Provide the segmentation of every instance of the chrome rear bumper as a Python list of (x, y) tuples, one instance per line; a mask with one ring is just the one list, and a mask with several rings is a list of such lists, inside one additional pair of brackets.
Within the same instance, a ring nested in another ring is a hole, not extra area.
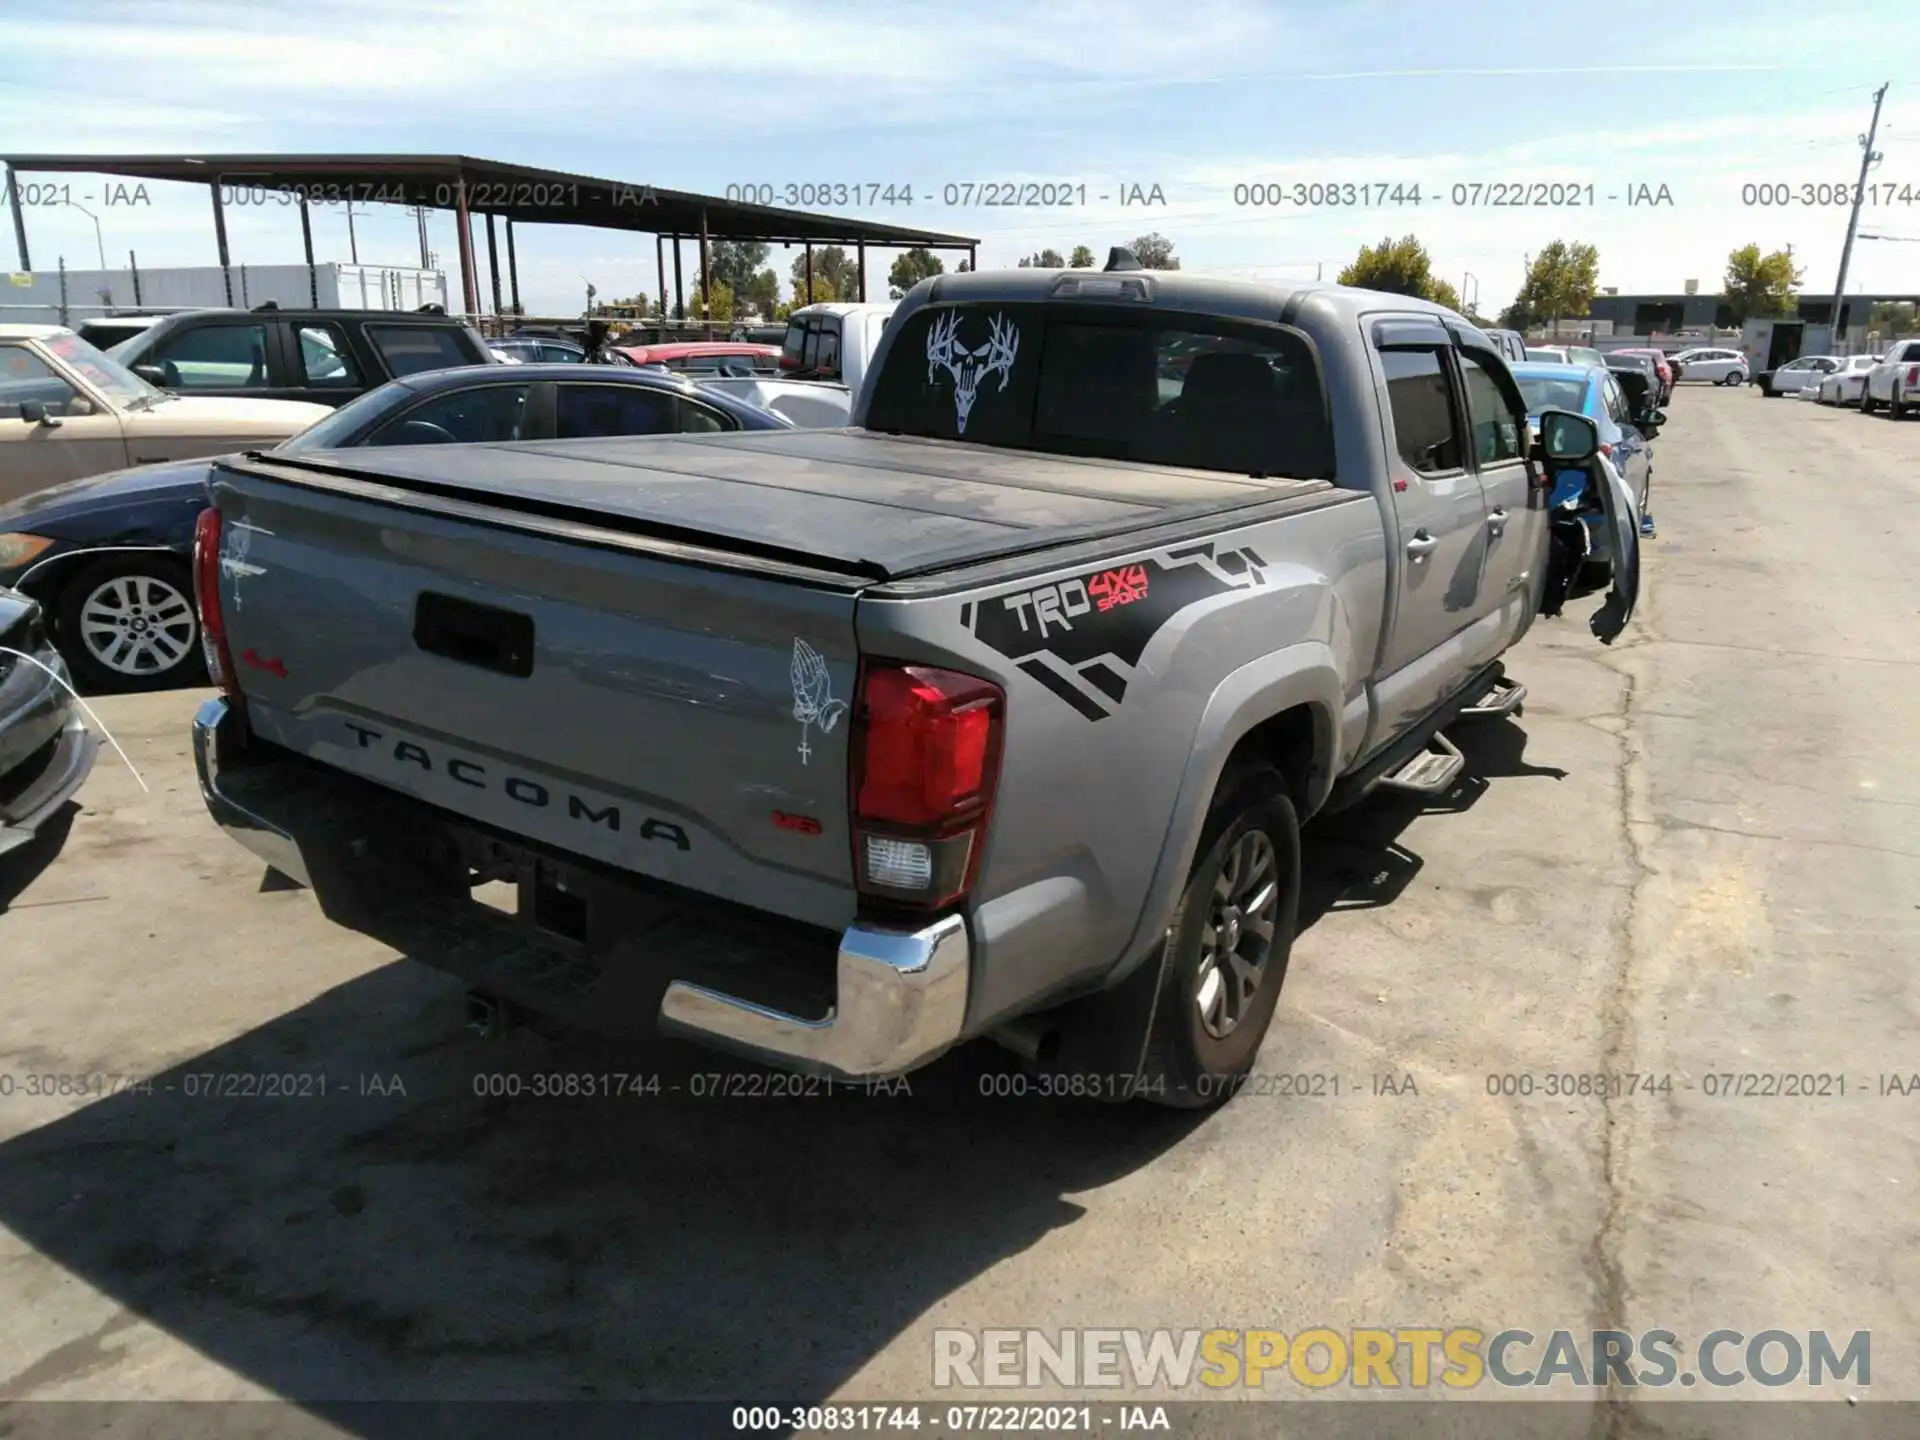
[(837, 959), (837, 999), (831, 1014), (820, 1020), (804, 1019), (696, 985), (675, 981), (662, 999), (659, 1018), (661, 1030), (791, 1069), (851, 1079), (897, 1076), (929, 1060), (958, 1041), (965, 1020), (970, 949), (964, 921), (952, 915), (914, 932), (889, 932), (853, 925), (842, 934)]
[(240, 740), (239, 719), (223, 697), (202, 702), (193, 719), (193, 749), (202, 797), (215, 822), (239, 844), (288, 877), (311, 889), (312, 879), (294, 836), (222, 793), (219, 782), (221, 767)]
[[(950, 915), (908, 932), (854, 924), (841, 933), (837, 954), (835, 1002), (824, 1019), (808, 1019), (696, 984), (675, 979), (662, 997), (656, 1022), (662, 1032), (727, 1050), (783, 1068), (845, 1079), (874, 1079), (898, 1076), (936, 1057), (961, 1038), (966, 1018), (971, 948), (963, 919)], [(193, 721), (193, 745), (202, 796), (214, 821), (239, 844), (293, 880), (312, 889), (312, 873), (293, 832), (222, 790), (221, 773), (242, 740), (238, 718), (222, 698), (202, 704)]]

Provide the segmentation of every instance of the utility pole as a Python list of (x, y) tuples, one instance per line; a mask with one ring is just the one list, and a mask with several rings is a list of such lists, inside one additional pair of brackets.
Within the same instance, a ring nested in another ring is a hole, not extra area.
[(1833, 300), (1833, 335), (1836, 342), (1845, 331), (1843, 310), (1846, 281), (1866, 183), (1870, 170), (1883, 156), (1873, 149), (1882, 102), (1890, 85), (1887, 81), (1874, 94), (1874, 107), (1868, 132), (1859, 138), (1863, 154), (1858, 184), (1851, 208)]

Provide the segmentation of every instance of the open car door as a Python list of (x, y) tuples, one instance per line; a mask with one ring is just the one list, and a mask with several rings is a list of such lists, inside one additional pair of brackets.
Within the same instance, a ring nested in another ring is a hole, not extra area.
[(1638, 600), (1640, 516), (1629, 487), (1609, 464), (1596, 455), (1585, 461), (1586, 487), (1583, 493), (1554, 507), (1549, 527), (1549, 558), (1540, 614), (1551, 617), (1560, 614), (1565, 600), (1589, 595), (1598, 587), (1582, 584), (1582, 577), (1591, 574), (1596, 544), (1584, 516), (1598, 516), (1602, 533), (1610, 539), (1607, 598), (1589, 620), (1590, 631), (1606, 645), (1626, 629)]
[(1612, 564), (1609, 577), (1610, 587), (1605, 601), (1589, 620), (1591, 632), (1604, 644), (1610, 644), (1627, 626), (1638, 600), (1640, 519), (1637, 505), (1624, 480), (1608, 465), (1597, 458), (1588, 462), (1590, 492), (1598, 501), (1605, 516), (1606, 529), (1612, 539)]

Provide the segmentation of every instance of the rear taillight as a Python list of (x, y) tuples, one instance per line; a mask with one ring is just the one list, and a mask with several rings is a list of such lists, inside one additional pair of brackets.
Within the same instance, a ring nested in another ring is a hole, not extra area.
[(852, 741), (851, 802), (856, 886), (865, 897), (916, 908), (945, 906), (966, 895), (975, 880), (998, 777), (1005, 710), (1005, 692), (991, 681), (949, 670), (868, 660), (861, 673)]
[(239, 693), (225, 631), (219, 591), (222, 515), (216, 508), (209, 507), (201, 511), (196, 522), (193, 558), (193, 575), (207, 669), (213, 681), (229, 698), (238, 699)]
[(1908, 369), (1905, 383), (1910, 386), (1920, 385), (1920, 366), (1913, 366)]

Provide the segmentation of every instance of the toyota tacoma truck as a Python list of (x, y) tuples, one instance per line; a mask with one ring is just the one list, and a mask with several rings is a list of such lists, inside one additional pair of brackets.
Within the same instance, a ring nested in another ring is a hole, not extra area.
[(847, 429), (227, 457), (198, 525), (195, 572), (210, 667), (222, 691), (193, 722), (201, 790), (215, 820), (345, 923), (465, 980), (477, 1026), (526, 1012), (617, 1035), (665, 1033), (830, 1078), (896, 1077), (975, 1037), (995, 1037), (1090, 1093), (1200, 1106), (1223, 1100), (1253, 1064), (1284, 977), (1298, 904), (1302, 821), (1382, 785), (1431, 794), (1449, 787), (1463, 765), (1446, 727), (1514, 711), (1523, 693), (1499, 659), (1567, 590), (1566, 523), (1549, 511), (1550, 468), (1588, 464), (1628, 560), (1590, 624), (1607, 640), (1625, 623), (1637, 581), (1637, 522), (1584, 417), (1546, 410), (1535, 433), (1505, 362), (1470, 322), (1421, 300), (1330, 286), (1284, 288), (1137, 269), (1122, 251), (1100, 271), (969, 273), (924, 281), (900, 304)]

